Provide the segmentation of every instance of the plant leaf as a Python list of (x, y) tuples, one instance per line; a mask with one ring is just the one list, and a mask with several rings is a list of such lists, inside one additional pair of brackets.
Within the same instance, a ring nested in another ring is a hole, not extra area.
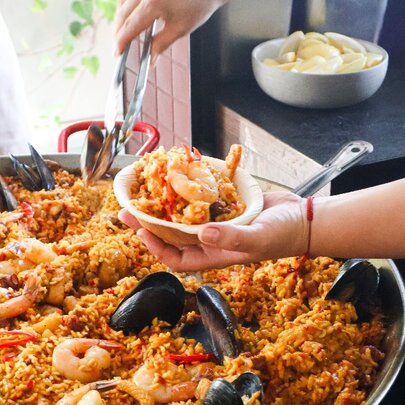
[(105, 19), (110, 22), (113, 20), (116, 12), (117, 6), (117, 1), (115, 0), (96, 0), (95, 5), (102, 13)]
[(69, 28), (70, 33), (75, 37), (77, 37), (80, 33), (84, 27), (85, 25), (78, 21), (72, 21), (74, 22), (70, 23)]
[(74, 13), (84, 20), (86, 24), (92, 25), (93, 23), (92, 15), (93, 11), (93, 5), (92, 0), (77, 0), (72, 3), (72, 4), (71, 8)]
[(96, 56), (91, 56), (87, 57), (82, 57), (81, 60), (82, 65), (94, 76), (96, 76), (99, 69), (100, 63), (99, 58)]
[(75, 77), (79, 69), (77, 67), (71, 66), (69, 67), (65, 67), (63, 70), (65, 79), (68, 80), (73, 80)]
[(48, 7), (48, 2), (45, 0), (33, 0), (32, 4), (31, 9), (33, 12), (38, 12), (42, 11)]
[(75, 45), (75, 37), (69, 33), (64, 35), (62, 48), (57, 52), (57, 56), (69, 55), (73, 53)]

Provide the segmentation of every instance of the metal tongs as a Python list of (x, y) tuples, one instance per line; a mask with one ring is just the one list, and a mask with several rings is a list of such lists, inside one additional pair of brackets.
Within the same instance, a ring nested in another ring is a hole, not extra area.
[(81, 172), (85, 183), (90, 184), (101, 178), (110, 168), (116, 155), (120, 152), (132, 135), (134, 126), (140, 113), (147, 82), (150, 63), (151, 44), (156, 22), (156, 20), (145, 32), (145, 38), (142, 53), (139, 73), (128, 110), (122, 125), (116, 123), (117, 113), (117, 107), (120, 95), (120, 90), (123, 79), (126, 62), (129, 50), (129, 45), (118, 60), (110, 87), (106, 105), (104, 122), (105, 128), (104, 132), (98, 125), (93, 124), (89, 127), (81, 155)]

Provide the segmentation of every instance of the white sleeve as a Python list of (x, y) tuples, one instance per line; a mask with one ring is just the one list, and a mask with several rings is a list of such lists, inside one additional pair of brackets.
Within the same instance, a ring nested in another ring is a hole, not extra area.
[(28, 110), (28, 106), (19, 64), (16, 53), (6, 26), (0, 12), (0, 115), (0, 154), (15, 153), (24, 153), (28, 152), (27, 142), (31, 141), (32, 131)]

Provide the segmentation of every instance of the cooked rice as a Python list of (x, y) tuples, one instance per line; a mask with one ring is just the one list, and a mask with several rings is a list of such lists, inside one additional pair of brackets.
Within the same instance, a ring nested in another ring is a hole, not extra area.
[[(34, 209), (34, 218), (4, 223), (8, 213), (0, 213), (0, 255), (3, 260), (14, 260), (16, 255), (5, 246), (28, 237), (35, 237), (50, 245), (58, 255), (51, 263), (37, 265), (36, 269), (42, 280), (42, 287), (33, 307), (0, 330), (15, 329), (32, 330), (33, 324), (41, 332), (36, 341), (9, 348), (0, 348), (0, 404), (54, 404), (65, 395), (83, 384), (65, 378), (51, 365), (54, 347), (68, 338), (99, 338), (121, 343), (124, 348), (112, 351), (111, 366), (103, 373), (103, 380), (117, 377), (128, 379), (146, 362), (157, 367), (157, 383), (175, 384), (184, 381), (185, 366), (179, 364), (174, 371), (167, 359), (168, 353), (185, 354), (204, 353), (201, 344), (179, 337), (179, 325), (172, 329), (157, 320), (137, 335), (125, 336), (109, 327), (108, 320), (120, 301), (145, 275), (168, 269), (152, 257), (133, 231), (116, 220), (119, 207), (113, 194), (110, 182), (102, 182), (87, 189), (80, 179), (64, 171), (56, 173), (57, 188), (53, 191), (27, 192), (16, 179), (6, 178), (19, 200), (29, 202)], [(202, 284), (208, 284), (219, 290), (228, 301), (239, 322), (238, 334), (243, 342), (243, 353), (235, 359), (226, 358), (223, 366), (213, 365), (214, 377), (223, 377), (231, 381), (242, 372), (250, 370), (260, 375), (265, 387), (266, 404), (364, 404), (383, 357), (380, 346), (384, 333), (384, 326), (379, 315), (367, 323), (356, 323), (357, 316), (353, 304), (323, 300), (341, 264), (327, 257), (306, 261), (301, 269), (298, 257), (204, 272), (200, 274), (176, 274), (188, 291), (195, 291)], [(48, 329), (39, 323), (45, 319), (50, 308), (45, 308), (49, 289), (61, 268), (64, 275), (64, 294), (71, 297), (60, 305), (61, 321)], [(107, 404), (138, 404), (123, 388), (101, 393)], [(316, 291), (308, 293), (308, 279), (315, 283)], [(195, 312), (184, 315), (180, 323), (196, 317)], [(198, 399), (194, 399), (171, 404), (198, 404)], [(19, 276), (23, 284), (25, 271), (20, 271)], [(250, 328), (256, 322), (259, 328)], [(7, 358), (13, 352), (15, 357)]]
[[(212, 221), (226, 221), (241, 215), (246, 207), (238, 193), (236, 187), (224, 173), (211, 165), (203, 156), (201, 160), (201, 165), (209, 170), (214, 177), (218, 187), (219, 197), (212, 203), (202, 200), (188, 201), (175, 191), (168, 178), (168, 168), (174, 161), (178, 165), (187, 165), (187, 157), (184, 149), (175, 147), (166, 152), (162, 146), (155, 151), (148, 153), (141, 159), (134, 163), (134, 169), (137, 179), (133, 186), (132, 191), (133, 198), (131, 202), (137, 209), (149, 215), (172, 222), (188, 224), (200, 224)], [(195, 182), (189, 182), (189, 189), (195, 189)], [(202, 182), (198, 178), (196, 182)]]

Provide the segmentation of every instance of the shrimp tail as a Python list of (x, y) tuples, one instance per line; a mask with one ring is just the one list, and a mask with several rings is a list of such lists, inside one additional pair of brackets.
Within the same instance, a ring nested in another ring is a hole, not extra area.
[(33, 301), (34, 301), (39, 291), (42, 281), (41, 277), (35, 273), (29, 275), (24, 286), (23, 293), (23, 295), (27, 296)]
[(105, 340), (99, 340), (97, 344), (97, 346), (107, 350), (122, 349), (124, 346), (121, 344), (113, 341)]

